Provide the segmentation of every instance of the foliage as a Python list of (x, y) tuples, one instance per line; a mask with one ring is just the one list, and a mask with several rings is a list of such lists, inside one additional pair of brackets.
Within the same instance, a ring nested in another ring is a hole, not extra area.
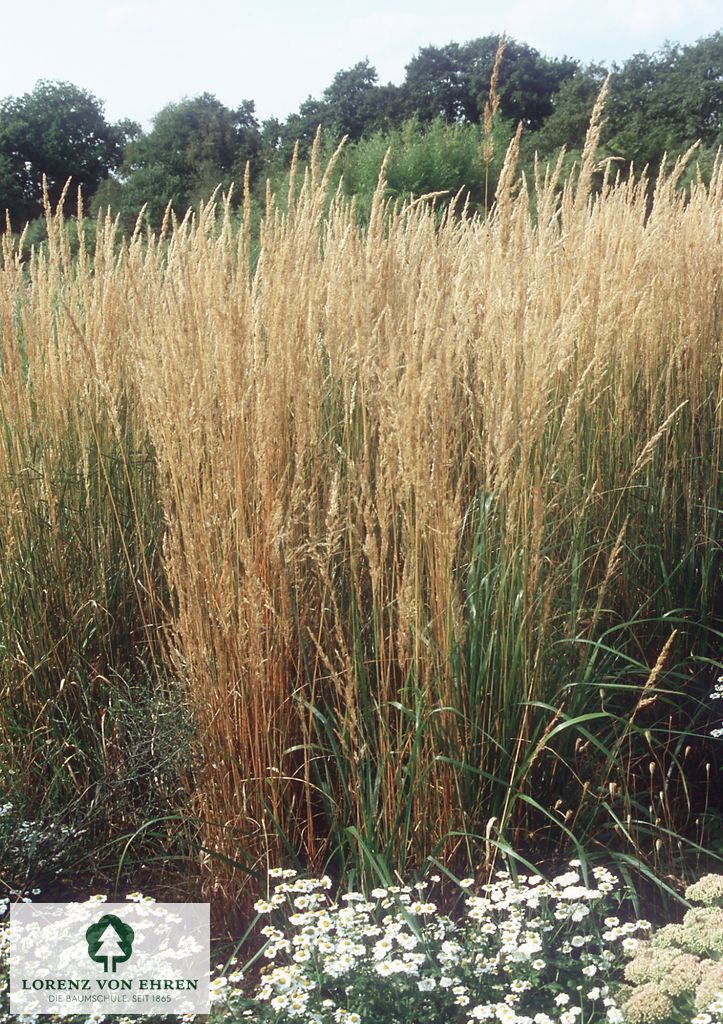
[(696, 1024), (715, 1024), (723, 1019), (723, 875), (709, 874), (687, 888), (686, 899), (703, 906), (688, 910), (681, 924), (668, 924), (653, 934), (652, 940), (639, 944), (633, 957), (625, 967), (624, 974), (630, 985), (621, 989), (626, 1020), (632, 1024), (680, 1024), (691, 1020)]
[(607, 75), (606, 69), (599, 65), (589, 65), (578, 70), (563, 82), (553, 100), (551, 112), (540, 129), (531, 136), (526, 136), (526, 149), (537, 151), (543, 156), (550, 156), (563, 147), (580, 151), (584, 143), (591, 111)]
[[(440, 116), (449, 123), (463, 122), (473, 124), (481, 122), (498, 44), (498, 36), (487, 36), (463, 44), (451, 43), (442, 47), (430, 46), (422, 48), (407, 66), (403, 89), (408, 113), (428, 122)], [(539, 128), (552, 110), (552, 98), (564, 82), (574, 74), (577, 64), (570, 59), (552, 60), (542, 57), (534, 48), (507, 39), (499, 75), (500, 114), (507, 120), (520, 121), (531, 130)]]
[[(331, 132), (336, 141), (346, 135), (353, 141), (383, 132), (390, 135), (390, 144), (406, 121), (417, 122), (425, 126), (439, 119), (449, 125), (473, 125), (482, 121), (499, 40), (494, 35), (462, 44), (452, 43), (443, 47), (425, 47), (407, 64), (405, 81), (399, 86), (379, 84), (376, 69), (366, 60), (338, 73), (319, 101), (310, 97), (282, 124), (273, 119), (266, 123), (265, 130), (273, 146), (288, 162), (295, 142), (300, 142), (302, 156), (306, 156), (319, 126)], [(533, 130), (539, 127), (552, 108), (552, 97), (564, 81), (575, 72), (576, 62), (569, 60), (548, 60), (526, 45), (507, 41), (499, 75), (500, 110), (503, 121), (522, 121), (526, 127)]]
[[(723, 141), (723, 34), (719, 32), (688, 46), (670, 45), (653, 54), (636, 54), (622, 65), (613, 67), (610, 77), (610, 91), (606, 106), (606, 119), (601, 138), (604, 154), (613, 157), (626, 174), (631, 163), (640, 171), (647, 164), (653, 176), (659, 171), (665, 153), (671, 162), (696, 142), (701, 142), (700, 167), (708, 176), (715, 152)], [(574, 150), (582, 147), (590, 110), (608, 72), (600, 66), (590, 64), (562, 83), (553, 100), (553, 109), (541, 128), (525, 141), (526, 152), (537, 150), (544, 156), (550, 156), (564, 146)]]
[[(507, 138), (518, 123), (524, 127), (519, 160), (530, 179), (534, 174), (534, 154), (553, 159), (564, 146), (569, 155), (564, 164), (566, 174), (580, 155), (591, 110), (608, 70), (598, 65), (583, 66), (572, 58), (550, 59), (524, 43), (506, 39), (497, 75), (494, 70), (499, 39), (488, 36), (463, 42), (424, 47), (409, 61), (402, 84), (380, 83), (376, 69), (367, 59), (337, 73), (318, 99), (310, 96), (283, 121), (272, 117), (259, 127), (251, 100), (231, 110), (209, 93), (168, 105), (157, 114), (148, 133), (129, 120), (108, 126), (96, 97), (66, 83), (40, 82), (32, 94), (5, 101), (0, 109), (0, 209), (9, 208), (16, 229), (42, 214), (42, 173), (48, 176), (51, 205), (57, 202), (67, 178), (82, 187), (86, 205), (120, 214), (122, 231), (131, 234), (142, 206), (146, 221), (158, 230), (169, 202), (181, 218), (220, 187), (240, 186), (248, 162), (252, 182), (279, 181), (290, 167), (296, 145), (301, 159), (307, 159), (319, 127), (333, 150), (344, 135), (352, 142), (385, 139), (396, 151), (411, 122), (425, 131), (441, 123), (459, 128), (482, 124), (492, 78), (496, 78), (498, 119)], [(723, 35), (719, 32), (686, 47), (671, 43), (655, 54), (637, 54), (612, 70), (599, 156), (613, 158), (623, 174), (648, 164), (654, 180), (666, 154), (671, 162), (698, 141), (701, 149), (680, 183), (688, 189), (698, 170), (707, 181), (723, 136)], [(449, 168), (424, 169), (421, 175), (427, 182), (445, 178), (479, 195), (479, 169), (460, 166), (456, 150)], [(390, 185), (400, 195), (414, 193), (415, 185)], [(361, 204), (368, 206), (368, 184)], [(488, 200), (495, 191), (487, 184)], [(412, 181), (421, 177), (412, 169)]]
[(388, 127), (398, 122), (401, 108), (397, 90), (390, 86), (378, 87), (376, 70), (366, 60), (347, 70), (338, 72), (330, 85), (324, 92), (324, 99), (327, 108), (325, 122), (335, 130), (337, 137), (346, 136), (353, 140), (359, 139), (362, 135)]
[(43, 214), (43, 175), (46, 179), (49, 200), (52, 205), (57, 204), (68, 179), (72, 177), (73, 189), (81, 188), (87, 201), (101, 183), (120, 162), (123, 146), (139, 129), (130, 121), (111, 126), (105, 119), (102, 103), (93, 95), (69, 83), (40, 81), (32, 92), (17, 98), (9, 98), (0, 103), (0, 211), (8, 210), (12, 223), (17, 227)]
[(273, 150), (277, 150), (284, 166), (288, 166), (296, 149), (303, 157), (308, 155), (319, 128), (330, 129), (331, 120), (327, 106), (323, 101), (317, 101), (310, 96), (300, 105), (298, 113), (291, 114), (283, 125), (276, 121), (265, 122), (264, 133), (272, 144)]
[(615, 70), (611, 82), (607, 143), (612, 153), (617, 153), (640, 169), (648, 163), (657, 172), (664, 154), (677, 155), (698, 140), (715, 149), (723, 143), (723, 33), (719, 32), (690, 46), (669, 45), (654, 55), (637, 54)]
[[(405, 81), (399, 86), (378, 84), (376, 69), (366, 61), (338, 74), (319, 100), (310, 97), (283, 123), (273, 119), (264, 125), (266, 170), (273, 181), (278, 181), (278, 161), (288, 168), (296, 141), (305, 159), (320, 125), (332, 149), (345, 134), (353, 141), (384, 137), (396, 151), (407, 124), (431, 125), (438, 121), (459, 127), (481, 122), (491, 82), (498, 39), (492, 36), (470, 41), (422, 48), (407, 65)], [(605, 123), (601, 126), (600, 157), (611, 157), (625, 176), (633, 163), (639, 170), (647, 163), (654, 181), (666, 151), (671, 163), (700, 139), (700, 151), (680, 181), (687, 189), (699, 171), (708, 181), (721, 137), (723, 98), (720, 85), (721, 33), (717, 33), (688, 46), (669, 45), (656, 54), (637, 54), (620, 66), (612, 67)], [(543, 159), (555, 158), (563, 147), (569, 152), (563, 164), (566, 175), (581, 155), (590, 114), (609, 70), (599, 65), (583, 66), (571, 59), (549, 60), (524, 44), (506, 40), (497, 80), (500, 120), (507, 128), (522, 122), (521, 164), (530, 178), (534, 173), (534, 156), (537, 152)], [(464, 184), (473, 192), (478, 175), (471, 169)]]
[[(414, 121), (407, 122), (400, 130), (376, 134), (345, 146), (332, 174), (332, 184), (341, 181), (343, 194), (354, 199), (361, 222), (368, 223), (383, 164), (386, 198), (402, 201), (439, 192), (435, 204), (445, 210), (456, 196), (460, 210), (466, 202), (470, 211), (484, 211), (486, 199), (491, 206), (499, 175), (512, 135), (511, 127), (497, 118), (489, 141), (477, 126), (446, 125), (440, 118), (425, 127)], [(333, 152), (331, 138), (327, 135), (324, 154), (330, 158)], [(491, 160), (485, 164), (485, 147), (490, 140), (492, 144)]]
[(226, 189), (233, 182), (240, 186), (243, 181), (247, 162), (255, 170), (261, 147), (261, 136), (252, 101), (245, 101), (232, 111), (209, 93), (168, 105), (155, 116), (151, 131), (138, 137), (126, 148), (122, 175), (125, 179), (118, 204), (125, 226), (132, 226), (142, 205), (147, 204), (147, 218), (156, 228), (160, 225), (166, 206), (171, 203), (180, 215), (209, 196), (220, 183)]

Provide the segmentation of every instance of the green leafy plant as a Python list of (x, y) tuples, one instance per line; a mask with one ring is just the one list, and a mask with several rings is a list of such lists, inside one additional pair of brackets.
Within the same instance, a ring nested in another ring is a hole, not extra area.
[(716, 1024), (723, 1019), (723, 874), (708, 874), (686, 888), (686, 900), (698, 905), (687, 911), (681, 923), (666, 925), (653, 933), (650, 940), (639, 944), (634, 956), (625, 966), (624, 975), (630, 986), (619, 991), (626, 1020), (632, 1024)]

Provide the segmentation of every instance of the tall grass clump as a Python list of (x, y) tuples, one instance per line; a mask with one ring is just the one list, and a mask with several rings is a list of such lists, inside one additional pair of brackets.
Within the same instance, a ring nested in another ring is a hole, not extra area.
[[(372, 881), (412, 869), (428, 857), (464, 864), (513, 848), (526, 856), (614, 856), (620, 870), (660, 875), (705, 847), (717, 776), (707, 705), (720, 648), (721, 289), (723, 167), (683, 198), (676, 190), (682, 162), (655, 183), (611, 178), (593, 195), (599, 106), (577, 174), (565, 182), (550, 168), (529, 182), (514, 173), (519, 134), (510, 145), (490, 217), (461, 217), (424, 199), (393, 205), (381, 176), (365, 228), (340, 188), (329, 198), (334, 160), (322, 171), (317, 146), (298, 190), (292, 180), (283, 212), (269, 193), (252, 252), (250, 195), (238, 230), (229, 198), (115, 248), (113, 223), (98, 224), (96, 259), (65, 262), (60, 246), (25, 270), (5, 258), (2, 405), (10, 470), (3, 476), (8, 530), (22, 534), (4, 548), (16, 580), (27, 579), (38, 651), (57, 652), (60, 638), (92, 667), (113, 650), (150, 646), (162, 626), (164, 662), (191, 708), (201, 754), (192, 794), (217, 871), (287, 858)], [(79, 731), (106, 706), (108, 681), (89, 674), (80, 686), (57, 653), (28, 662), (14, 641), (5, 653), (28, 732), (33, 713), (42, 730), (48, 700)], [(61, 573), (72, 555), (74, 578), (89, 582), (71, 606)], [(157, 572), (158, 499), (163, 508), (163, 574)]]
[[(137, 781), (127, 770), (135, 742), (127, 733), (127, 711), (143, 699), (158, 707), (160, 632), (165, 624), (160, 549), (162, 518), (153, 448), (144, 422), (126, 341), (128, 295), (116, 257), (113, 226), (107, 222), (91, 260), (80, 243), (73, 258), (61, 211), (47, 216), (48, 241), (24, 264), (21, 259), (22, 243), (6, 234), (0, 273), (0, 499), (2, 539), (0, 546), (0, 783), (19, 813), (52, 819), (73, 807), (73, 820), (114, 817)], [(82, 216), (76, 227), (82, 244)]]
[(491, 219), (466, 221), (447, 215), (439, 227), (428, 204), (389, 208), (380, 185), (366, 232), (358, 229), (352, 205), (339, 196), (326, 211), (326, 174), (313, 161), (298, 199), (282, 216), (269, 199), (255, 274), (248, 271), (248, 236), (215, 229), (213, 206), (175, 230), (167, 248), (139, 254), (136, 276), (147, 281), (132, 329), (149, 423), (161, 464), (168, 514), (166, 563), (178, 606), (174, 627), (177, 667), (186, 675), (207, 759), (197, 801), (223, 849), (265, 850), (271, 840), (312, 859), (403, 867), (407, 858), (488, 844), (616, 843), (624, 855), (676, 853), (681, 831), (692, 839), (693, 788), (706, 784), (703, 743), (690, 741), (705, 713), (706, 660), (715, 652), (720, 446), (720, 172), (684, 204), (673, 188), (681, 167), (659, 181), (648, 217), (645, 183), (605, 181), (601, 194), (591, 197), (595, 125), (576, 181), (559, 186), (552, 172), (535, 182), (537, 219), (530, 218), (526, 189), (515, 190), (510, 156)]

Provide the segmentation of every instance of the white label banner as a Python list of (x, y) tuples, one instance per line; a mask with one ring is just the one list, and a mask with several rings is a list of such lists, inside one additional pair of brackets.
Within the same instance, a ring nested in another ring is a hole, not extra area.
[(83, 903), (21, 903), (11, 906), (9, 923), (10, 1005), (11, 1013), (126, 1015), (205, 1014), (209, 1013), (210, 917), (208, 904), (159, 903), (143, 898), (123, 903), (108, 903), (97, 897)]

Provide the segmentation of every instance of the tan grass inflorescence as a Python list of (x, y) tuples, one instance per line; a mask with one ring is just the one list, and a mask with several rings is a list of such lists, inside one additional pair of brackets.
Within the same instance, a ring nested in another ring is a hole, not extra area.
[[(656, 183), (606, 179), (593, 195), (593, 153), (587, 149), (578, 184), (541, 171), (535, 183), (516, 181), (509, 161), (492, 214), (485, 219), (438, 212), (432, 199), (391, 207), (381, 179), (368, 226), (359, 226), (353, 203), (328, 196), (327, 178), (313, 155), (300, 194), (282, 214), (269, 197), (253, 261), (248, 196), (240, 225), (228, 199), (210, 204), (156, 238), (142, 233), (120, 246), (110, 219), (98, 225), (95, 255), (70, 257), (60, 217), (53, 219), (49, 247), (24, 268), (7, 238), (0, 280), (3, 577), (16, 579), (39, 517), (58, 541), (47, 567), (49, 593), (66, 610), (36, 610), (51, 632), (65, 614), (71, 639), (83, 613), (97, 622), (114, 598), (103, 592), (110, 557), (127, 561), (124, 602), (97, 631), (109, 637), (119, 615), (129, 624), (125, 644), (145, 644), (169, 665), (195, 720), (202, 755), (193, 794), (210, 850), (276, 863), (284, 842), (317, 865), (347, 842), (382, 851), (398, 863), (457, 848), (464, 833), (530, 841), (541, 792), (561, 793), (560, 827), (571, 828), (586, 800), (599, 803), (624, 782), (625, 734), (607, 761), (578, 735), (574, 765), (553, 755), (581, 701), (576, 687), (598, 693), (586, 650), (610, 627), (633, 618), (649, 599), (681, 607), (666, 574), (688, 550), (704, 552), (696, 569), (702, 606), (710, 607), (715, 588), (713, 517), (720, 470), (722, 167), (685, 197), (673, 188), (679, 168)], [(40, 727), (67, 671), (61, 653), (36, 687), (38, 652), (18, 654), (23, 623), (5, 641), (0, 681), (4, 700)], [(628, 708), (657, 697), (674, 640), (669, 626), (639, 635), (635, 652), (643, 666)], [(99, 690), (67, 710), (76, 716), (103, 714), (103, 643), (89, 655)], [(87, 535), (56, 523), (86, 508)], [(667, 793), (655, 812), (663, 826), (676, 826)], [(31, 778), (34, 752), (15, 753)], [(154, 462), (151, 477), (137, 462), (144, 450)], [(8, 713), (0, 729), (12, 746)]]

